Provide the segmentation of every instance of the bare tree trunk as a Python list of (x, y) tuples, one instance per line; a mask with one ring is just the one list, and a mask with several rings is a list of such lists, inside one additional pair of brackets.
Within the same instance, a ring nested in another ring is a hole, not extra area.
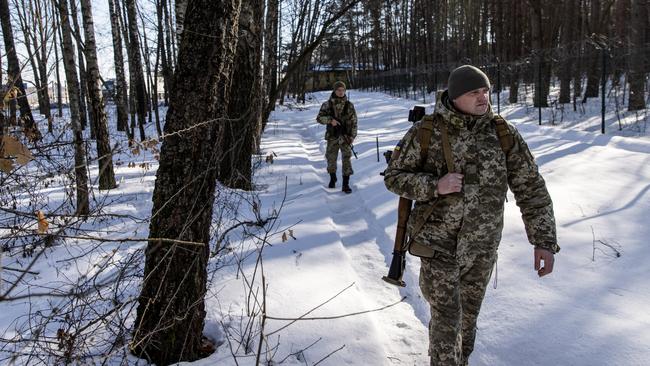
[(49, 53), (47, 45), (48, 38), (55, 32), (53, 27), (51, 34), (47, 28), (51, 23), (54, 16), (53, 14), (49, 14), (47, 4), (37, 1), (35, 6), (36, 24), (37, 33), (39, 38), (39, 42), (42, 46), (40, 49), (40, 57), (37, 57), (39, 68), (39, 73), (41, 78), (40, 83), (42, 86), (41, 95), (43, 100), (45, 111), (45, 115), (48, 120), (48, 131), (52, 133), (51, 118), (51, 102), (49, 92), (49, 88), (50, 84), (49, 80), (48, 63)]
[[(278, 78), (277, 71), (278, 35), (278, 6), (279, 0), (268, 0), (266, 22), (264, 36), (265, 37), (264, 44), (265, 48), (264, 53), (264, 74), (263, 83), (266, 95), (265, 102), (268, 107), (269, 112), (275, 110), (275, 95), (270, 95), (277, 87)], [(256, 137), (257, 141), (256, 146), (259, 147), (261, 138), (261, 134), (265, 127), (266, 119), (263, 119), (262, 125), (260, 130), (256, 132)]]
[[(72, 18), (73, 34), (75, 36), (78, 53), (79, 81), (79, 90), (80, 94), (79, 103), (79, 108), (81, 125), (84, 130), (88, 124), (88, 116), (87, 105), (86, 103), (88, 99), (88, 86), (87, 73), (83, 56), (84, 50), (83, 43), (81, 37), (81, 33), (77, 18), (78, 16), (76, 1), (70, 1), (70, 17)], [(91, 118), (90, 131), (91, 139), (96, 139), (96, 134), (95, 127)]]
[(183, 30), (184, 28), (185, 16), (188, 3), (188, 0), (176, 0), (175, 3), (176, 27), (176, 31), (177, 43), (180, 44), (181, 42)]
[[(545, 70), (548, 66), (546, 64), (547, 62), (540, 52), (540, 56), (535, 56), (535, 72), (534, 107), (548, 107), (548, 91), (544, 88)], [(542, 28), (543, 24), (543, 6), (541, 0), (533, 0), (531, 6), (531, 24), (532, 46), (533, 50), (542, 51), (543, 47), (543, 32), (548, 30)]]
[[(161, 55), (165, 58), (164, 42), (162, 28), (162, 9), (160, 6), (160, 1), (156, 0), (157, 12), (157, 37), (156, 58), (154, 66), (153, 75), (152, 93), (151, 97), (153, 101), (153, 109), (155, 116), (156, 129), (159, 137), (162, 135), (162, 127), (160, 121), (160, 115), (158, 106), (159, 102), (158, 93), (158, 79)], [(164, 85), (166, 85), (166, 80), (163, 74)]]
[(115, 188), (116, 184), (114, 174), (111, 148), (104, 102), (100, 84), (101, 83), (97, 59), (97, 55), (91, 4), (90, 0), (81, 0), (82, 16), (85, 35), (85, 52), (88, 68), (88, 82), (91, 104), (91, 113), (92, 123), (95, 127), (96, 137), (96, 142), (99, 164), (99, 190), (105, 190)]
[[(165, 128), (166, 137), (161, 148), (160, 166), (157, 172), (148, 245), (145, 252), (146, 258), (144, 276), (131, 348), (135, 354), (159, 365), (166, 365), (181, 361), (192, 361), (201, 357), (201, 342), (205, 316), (204, 296), (206, 291), (210, 235), (210, 230), (221, 147), (216, 144), (222, 131), (219, 123), (203, 123), (225, 117), (234, 51), (237, 38), (239, 0), (188, 0), (186, 30), (181, 42)], [(174, 134), (180, 130), (189, 130), (181, 134)]]
[(634, 111), (646, 108), (645, 101), (645, 89), (646, 71), (644, 68), (644, 61), (649, 62), (645, 58), (647, 55), (647, 41), (650, 36), (648, 29), (649, 25), (648, 20), (650, 1), (646, 0), (632, 0), (632, 43), (629, 79), (630, 86), (628, 104), (628, 111)]
[[(150, 54), (149, 50), (147, 37), (146, 32), (146, 27), (144, 23), (144, 19), (141, 12), (139, 12), (140, 18), (142, 25), (142, 33), (141, 44), (143, 45), (142, 52), (146, 72), (145, 73), (146, 77), (144, 77), (145, 81), (145, 103), (148, 116), (148, 123), (152, 124), (152, 96), (151, 92), (153, 88), (153, 83), (151, 79), (151, 69)], [(157, 132), (159, 136), (162, 132), (158, 130)]]
[[(135, 140), (135, 128), (137, 117), (136, 108), (135, 73), (135, 67), (128, 67), (128, 74), (129, 79), (128, 86), (128, 103), (130, 122), (126, 129), (130, 139)], [(127, 58), (130, 66), (132, 62), (131, 57), (132, 57), (128, 24), (126, 13), (126, 5), (125, 1), (121, 1), (115, 0), (116, 10), (120, 21), (122, 37), (127, 51)]]
[(129, 59), (129, 69), (133, 71), (137, 115), (140, 134), (140, 140), (144, 141), (146, 137), (144, 128), (146, 115), (145, 84), (144, 75), (140, 52), (140, 45), (138, 33), (137, 10), (135, 0), (126, 0), (128, 21), (129, 39), (129, 45), (128, 49)]
[(7, 71), (8, 85), (11, 87), (17, 87), (20, 93), (18, 98), (18, 103), (20, 107), (21, 119), (24, 125), (26, 135), (32, 140), (40, 140), (42, 136), (35, 123), (26, 95), (21, 75), (20, 68), (14, 43), (14, 39), (12, 27), (10, 21), (9, 7), (7, 0), (0, 0), (0, 21), (2, 28), (3, 37), (7, 59)]
[[(115, 89), (115, 101), (117, 112), (117, 131), (127, 131), (127, 135), (129, 135), (128, 122), (128, 101), (125, 74), (124, 71), (124, 58), (122, 48), (122, 38), (120, 32), (119, 16), (116, 11), (115, 0), (108, 0), (113, 44), (114, 63), (116, 76)], [(133, 135), (128, 137), (132, 139)]]
[(243, 0), (239, 20), (239, 30), (237, 48), (233, 69), (233, 74), (237, 77), (231, 89), (231, 99), (228, 105), (228, 118), (238, 120), (225, 123), (221, 139), (218, 144), (224, 149), (220, 164), (219, 180), (228, 187), (247, 190), (252, 189), (252, 171), (251, 160), (255, 145), (254, 136), (261, 122), (263, 99), (260, 73), (261, 69), (262, 30), (264, 7), (264, 0)]
[[(570, 44), (575, 41), (575, 36), (574, 38), (576, 24), (575, 19), (575, 10), (576, 12), (575, 0), (569, 0), (565, 2), (564, 9), (563, 29), (561, 35), (561, 41), (565, 49), (571, 49)], [(571, 91), (572, 69), (573, 60), (570, 58), (561, 63), (560, 69), (560, 84), (559, 103), (571, 103)]]
[[(590, 46), (589, 59), (589, 66), (587, 70), (587, 83), (583, 100), (584, 104), (587, 100), (587, 98), (591, 98), (598, 97), (599, 93), (600, 69), (600, 61), (599, 52), (595, 46)], [(591, 0), (591, 8), (589, 20), (589, 24), (590, 34), (600, 34), (602, 31), (599, 26), (601, 13), (601, 0)]]
[(21, 2), (21, 6), (19, 6), (16, 0), (14, 0), (14, 3), (20, 24), (24, 40), (24, 44), (33, 73), (34, 77), (34, 84), (36, 88), (40, 114), (45, 115), (45, 110), (44, 101), (42, 97), (42, 89), (40, 81), (40, 69), (37, 65), (36, 57), (35, 53), (39, 52), (39, 44), (34, 36), (33, 37), (34, 31), (33, 27), (34, 25), (33, 15), (31, 11), (28, 13), (28, 2)]
[(85, 153), (82, 128), (79, 117), (79, 85), (76, 74), (75, 65), (75, 57), (70, 25), (69, 21), (68, 6), (67, 0), (59, 0), (58, 3), (63, 41), (62, 47), (63, 51), (64, 67), (67, 81), (69, 98), (69, 106), (71, 118), (71, 122), (74, 133), (75, 157), (75, 170), (77, 201), (77, 207), (76, 211), (77, 215), (88, 215), (89, 211), (88, 188), (88, 180), (86, 168), (86, 157)]
[(62, 87), (60, 74), (59, 67), (59, 60), (58, 45), (63, 43), (61, 32), (60, 22), (58, 14), (56, 10), (56, 5), (52, 3), (53, 16), (55, 21), (54, 30), (54, 42), (53, 40), (55, 55), (55, 62), (54, 67), (56, 72), (57, 86), (57, 107), (58, 111), (57, 116), (61, 117), (63, 116), (62, 109)]
[[(157, 33), (158, 47), (158, 53), (157, 60), (159, 59), (161, 63), (163, 80), (164, 94), (164, 102), (166, 106), (168, 103), (168, 92), (170, 88), (171, 80), (171, 66), (168, 64), (172, 61), (168, 59), (165, 38), (165, 26), (164, 17), (166, 12), (164, 8), (166, 1), (164, 0), (156, 0), (157, 16), (158, 23), (157, 26), (158, 35)], [(158, 73), (158, 67), (154, 72)], [(157, 82), (156, 84), (156, 90), (157, 88)]]
[[(28, 2), (23, 1), (19, 6), (18, 1), (14, 0), (24, 39), (24, 44), (27, 51), (33, 72), (40, 113), (50, 120), (50, 101), (48, 91), (48, 75), (47, 68), (48, 50), (46, 30), (43, 26), (44, 22), (49, 22), (50, 15), (43, 11), (41, 2), (31, 0)], [(50, 130), (48, 123), (48, 132)]]
[[(169, 76), (168, 87), (167, 91), (171, 89), (171, 81), (173, 81), (173, 68), (175, 67), (177, 60), (177, 53), (176, 38), (173, 31), (173, 21), (169, 9), (172, 5), (168, 5), (168, 0), (163, 0), (163, 12), (164, 10), (166, 29), (165, 34), (167, 57), (169, 68)], [(169, 92), (166, 92), (166, 105), (169, 101)]]

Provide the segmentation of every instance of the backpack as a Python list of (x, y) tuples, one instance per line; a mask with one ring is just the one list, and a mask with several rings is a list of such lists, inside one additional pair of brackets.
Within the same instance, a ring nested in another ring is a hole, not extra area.
[[(420, 166), (424, 166), (428, 155), (429, 144), (436, 115), (428, 115), (423, 118), (422, 123), (418, 132), (418, 137), (421, 147), (420, 153), (421, 157)], [(514, 145), (514, 138), (507, 125), (506, 121), (500, 115), (495, 115), (492, 121), (495, 123), (495, 128), (502, 150), (506, 156)], [(448, 138), (447, 127), (446, 123), (440, 123), (443, 152), (447, 166), (448, 172), (455, 172), (451, 149)], [(410, 254), (420, 257), (429, 258), (433, 257), (434, 253), (433, 249), (413, 241), (415, 234), (411, 234), (406, 246)], [(425, 219), (418, 223), (414, 228), (413, 233), (418, 233), (427, 220)], [(426, 212), (424, 216), (426, 219), (430, 216), (435, 208), (433, 203)]]
[[(423, 166), (428, 156), (428, 150), (434, 123), (437, 115), (433, 114), (434, 115), (427, 115), (422, 119), (422, 123), (418, 132), (418, 137), (421, 148), (420, 152), (421, 158), (421, 166)], [(495, 124), (495, 130), (503, 152), (507, 155), (513, 146), (514, 144), (514, 137), (508, 128), (507, 123), (500, 115), (495, 115), (492, 120)], [(441, 123), (441, 130), (443, 149), (447, 166), (449, 172), (453, 172), (453, 162), (451, 159), (451, 149), (448, 141), (447, 128), (446, 124)]]

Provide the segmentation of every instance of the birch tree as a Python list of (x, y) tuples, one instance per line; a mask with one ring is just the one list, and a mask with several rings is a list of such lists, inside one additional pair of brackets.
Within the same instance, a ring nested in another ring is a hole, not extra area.
[(96, 137), (96, 144), (99, 163), (99, 190), (111, 189), (116, 187), (110, 143), (105, 106), (101, 89), (101, 85), (97, 55), (93, 18), (92, 17), (92, 8), (90, 0), (81, 0), (82, 15), (85, 38), (85, 45), (84, 49), (86, 58), (87, 66), (88, 90), (91, 102), (91, 113), (92, 123), (95, 127)]
[(68, 4), (68, 0), (58, 0), (58, 6), (60, 18), (60, 23), (63, 42), (62, 46), (64, 62), (64, 66), (68, 88), (69, 98), (69, 106), (74, 138), (75, 156), (75, 168), (76, 200), (77, 204), (76, 213), (79, 215), (87, 215), (89, 211), (88, 188), (88, 180), (86, 168), (86, 157), (83, 138), (83, 130), (80, 122), (79, 109), (79, 83), (76, 76), (75, 55), (71, 32), (71, 27), (69, 21)]

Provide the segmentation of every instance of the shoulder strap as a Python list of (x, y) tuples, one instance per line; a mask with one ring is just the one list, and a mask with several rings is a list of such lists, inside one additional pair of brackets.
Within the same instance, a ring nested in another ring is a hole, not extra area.
[(441, 131), (441, 135), (442, 145), (448, 172), (450, 173), (455, 172), (452, 153), (448, 135), (447, 124), (440, 118), (439, 123)]
[[(429, 146), (435, 119), (434, 115), (426, 115), (423, 119), (420, 128), (418, 132), (418, 136), (421, 148), (420, 154), (421, 158), (420, 166), (423, 167), (427, 159), (428, 155)], [(449, 142), (447, 126), (444, 122), (442, 118), (437, 118), (438, 123), (441, 131), (442, 146), (448, 172), (455, 172), (453, 159), (450, 142)]]
[(514, 138), (507, 125), (506, 121), (499, 115), (495, 115), (494, 119), (496, 132), (503, 152), (507, 155), (511, 149), (514, 145)]
[(433, 128), (434, 117), (431, 115), (427, 115), (423, 117), (421, 125), (418, 131), (418, 138), (420, 145), (420, 167), (423, 167), (426, 162), (428, 155), (428, 151)]

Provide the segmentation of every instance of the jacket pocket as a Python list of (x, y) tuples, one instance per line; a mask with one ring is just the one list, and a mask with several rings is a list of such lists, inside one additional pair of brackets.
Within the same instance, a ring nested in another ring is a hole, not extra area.
[[(408, 223), (409, 243), (409, 252), (414, 256), (429, 258), (434, 257), (435, 252), (440, 252), (450, 256), (455, 256), (456, 250), (456, 243), (458, 229), (454, 223), (445, 219), (440, 209), (437, 206), (428, 217), (425, 217), (428, 205), (421, 205), (414, 209)], [(421, 225), (420, 231), (415, 232), (415, 229)], [(423, 224), (418, 224), (423, 221)]]

